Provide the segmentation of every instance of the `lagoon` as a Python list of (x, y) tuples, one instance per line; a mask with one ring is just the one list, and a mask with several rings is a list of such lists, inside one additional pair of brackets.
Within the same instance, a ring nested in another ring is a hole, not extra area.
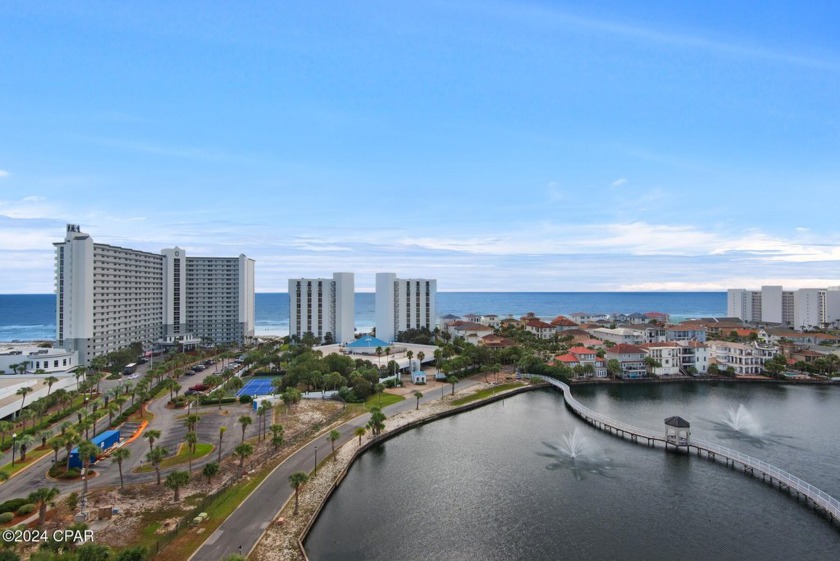
[[(339, 559), (654, 559), (659, 558), (840, 559), (840, 535), (837, 528), (788, 496), (754, 479), (710, 461), (635, 445), (588, 426), (565, 408), (561, 393), (542, 389), (424, 426), (383, 443), (362, 456), (327, 505), (305, 544), (312, 561)], [(658, 428), (666, 417), (677, 414), (691, 421), (693, 434), (760, 457), (807, 480), (835, 496), (840, 496), (840, 476), (835, 466), (840, 447), (835, 435), (840, 434), (840, 388), (819, 386), (760, 386), (744, 384), (693, 384), (689, 383), (573, 387), (573, 392), (584, 404), (635, 425)]]

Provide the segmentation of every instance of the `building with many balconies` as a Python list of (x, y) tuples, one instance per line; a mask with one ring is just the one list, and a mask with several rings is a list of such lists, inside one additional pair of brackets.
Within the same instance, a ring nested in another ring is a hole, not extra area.
[(195, 337), (209, 342), (241, 344), (254, 335), (254, 261), (243, 255), (231, 258), (192, 258), (182, 248), (163, 249), (160, 254), (97, 243), (77, 225), (67, 225), (65, 241), (55, 243), (55, 272), (57, 345), (71, 351), (77, 351), (80, 364), (87, 364), (90, 359), (137, 343), (148, 344), (167, 338)]

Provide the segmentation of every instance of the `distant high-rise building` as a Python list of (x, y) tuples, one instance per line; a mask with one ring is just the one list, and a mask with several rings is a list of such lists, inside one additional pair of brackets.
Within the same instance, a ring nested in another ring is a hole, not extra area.
[(430, 279), (398, 279), (394, 273), (377, 273), (376, 278), (375, 313), (377, 338), (390, 342), (395, 340), (398, 333), (406, 330), (423, 328), (434, 329), (436, 321), (436, 280)]
[(109, 353), (136, 343), (148, 344), (166, 337), (190, 336), (213, 343), (242, 343), (254, 335), (254, 261), (243, 255), (232, 258), (192, 258), (181, 248), (165, 249), (159, 254), (96, 243), (76, 225), (68, 225), (64, 242), (55, 243), (57, 346), (79, 351), (79, 362), (86, 365), (91, 358)]
[(740, 289), (728, 289), (727, 294), (727, 315), (751, 322), (760, 323), (777, 323), (799, 329), (804, 328), (808, 329), (820, 327), (840, 320), (840, 287), (833, 287), (829, 289), (817, 288), (807, 288), (794, 291), (783, 290), (782, 286), (763, 286), (760, 291), (755, 291)]
[(332, 279), (316, 278), (288, 279), (288, 289), (290, 302), (289, 311), (289, 334), (301, 338), (305, 333), (310, 333), (322, 341), (332, 340), (338, 343), (346, 343), (354, 340), (355, 328), (354, 277), (353, 273), (334, 273)]

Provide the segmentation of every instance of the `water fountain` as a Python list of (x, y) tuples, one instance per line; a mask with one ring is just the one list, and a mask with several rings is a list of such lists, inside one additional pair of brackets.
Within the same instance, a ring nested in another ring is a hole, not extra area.
[(572, 433), (562, 435), (559, 444), (554, 444), (547, 442), (542, 443), (552, 452), (537, 452), (537, 455), (552, 459), (554, 461), (544, 467), (549, 470), (570, 470), (578, 481), (582, 480), (587, 473), (605, 476), (612, 467), (610, 459), (582, 432), (575, 428)]
[(739, 404), (737, 410), (729, 409), (724, 418), (724, 423), (729, 426), (732, 430), (739, 432), (747, 437), (761, 439), (765, 434), (765, 430), (762, 425), (743, 404)]

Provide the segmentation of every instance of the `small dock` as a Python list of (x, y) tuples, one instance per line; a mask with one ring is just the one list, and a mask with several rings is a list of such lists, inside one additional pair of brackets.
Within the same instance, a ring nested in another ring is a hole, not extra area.
[(599, 413), (581, 404), (572, 394), (568, 385), (558, 380), (540, 375), (529, 375), (542, 380), (561, 390), (567, 407), (583, 420), (597, 428), (619, 437), (627, 439), (634, 443), (641, 444), (651, 447), (661, 446), (668, 450), (693, 454), (718, 462), (734, 469), (742, 470), (744, 474), (755, 477), (789, 494), (825, 516), (834, 523), (840, 523), (840, 501), (822, 490), (779, 468), (761, 460), (726, 447), (701, 439), (691, 438), (689, 444), (677, 446), (667, 441), (663, 433), (629, 425)]

